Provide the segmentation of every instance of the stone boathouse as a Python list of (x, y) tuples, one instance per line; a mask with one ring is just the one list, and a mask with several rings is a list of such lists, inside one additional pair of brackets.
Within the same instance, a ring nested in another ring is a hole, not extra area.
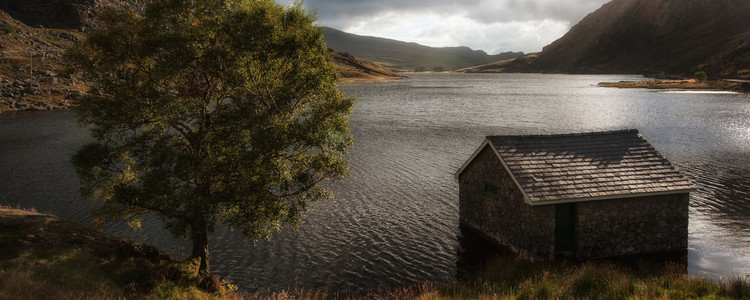
[(554, 135), (489, 136), (455, 175), (459, 183), (460, 221), (462, 225), (511, 250), (532, 261), (551, 260), (560, 253), (585, 258), (682, 251), (687, 250), (689, 193), (697, 188), (635, 130), (617, 131)]

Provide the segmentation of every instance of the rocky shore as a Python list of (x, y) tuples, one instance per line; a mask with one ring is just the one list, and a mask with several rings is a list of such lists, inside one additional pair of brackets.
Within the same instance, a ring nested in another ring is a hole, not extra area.
[(57, 109), (70, 108), (75, 100), (82, 96), (81, 92), (63, 84), (56, 84), (60, 80), (54, 75), (49, 75), (38, 80), (15, 80), (11, 82), (7, 80), (0, 80), (0, 102), (4, 106), (0, 111), (46, 110)]

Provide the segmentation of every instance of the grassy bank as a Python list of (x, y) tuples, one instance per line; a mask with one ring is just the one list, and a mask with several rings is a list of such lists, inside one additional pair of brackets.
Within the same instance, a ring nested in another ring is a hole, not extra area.
[(50, 215), (15, 209), (0, 208), (0, 299), (165, 299), (232, 299), (240, 298), (231, 291), (233, 286), (219, 282), (216, 277), (198, 276), (197, 265), (187, 262), (178, 262), (160, 253), (153, 247), (111, 237), (97, 230)]
[(512, 258), (504, 257), (496, 260), (467, 283), (450, 284), (421, 291), (418, 299), (609, 299), (750, 299), (750, 285), (747, 278), (740, 278), (725, 282), (719, 283), (686, 275), (685, 267), (678, 264), (668, 264), (664, 267), (654, 268), (649, 266), (648, 271), (640, 270), (638, 266), (627, 266), (610, 262), (568, 263), (564, 262), (544, 263), (532, 263)]
[[(0, 208), (0, 299), (237, 299), (241, 298), (262, 299), (311, 299), (354, 298), (341, 294), (305, 290), (265, 294), (236, 294), (231, 284), (218, 282), (216, 278), (198, 277), (196, 265), (188, 262), (178, 262), (160, 253), (152, 247), (112, 237), (94, 229), (49, 215), (21, 210)], [(625, 264), (609, 262), (566, 262), (532, 263), (509, 256), (498, 256), (470, 278), (462, 282), (441, 284), (425, 283), (380, 294), (373, 294), (363, 298), (394, 299), (653, 299), (750, 299), (750, 278), (740, 278), (720, 283), (686, 275), (684, 264), (655, 265), (648, 262), (638, 262)]]

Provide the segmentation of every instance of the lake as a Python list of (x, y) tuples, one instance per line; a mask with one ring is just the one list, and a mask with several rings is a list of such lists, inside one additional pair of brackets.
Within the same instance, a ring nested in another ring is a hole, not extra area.
[[(688, 273), (717, 279), (750, 274), (750, 175), (750, 95), (736, 94), (599, 88), (597, 82), (642, 79), (636, 76), (509, 74), (410, 74), (409, 80), (387, 83), (342, 85), (340, 89), (359, 99), (350, 120), (355, 142), (350, 154), (351, 176), (332, 185), (338, 200), (318, 203), (311, 206), (298, 232), (285, 230), (268, 241), (252, 244), (222, 227), (209, 240), (213, 269), (247, 291), (265, 290), (274, 291), (297, 288), (359, 293), (390, 289), (426, 280), (439, 281), (455, 279), (461, 263), (462, 241), (458, 223), (458, 185), (452, 176), (488, 135), (565, 133), (637, 128), (654, 146), (699, 185), (698, 191), (691, 194), (688, 261)], [(90, 222), (89, 210), (98, 204), (80, 197), (75, 172), (69, 162), (71, 154), (90, 139), (86, 130), (79, 128), (71, 111), (0, 113), (0, 204), (31, 208), (83, 223)], [(106, 232), (152, 244), (179, 258), (190, 252), (189, 242), (174, 240), (154, 217), (145, 219), (142, 231), (132, 231), (121, 223), (105, 227)]]

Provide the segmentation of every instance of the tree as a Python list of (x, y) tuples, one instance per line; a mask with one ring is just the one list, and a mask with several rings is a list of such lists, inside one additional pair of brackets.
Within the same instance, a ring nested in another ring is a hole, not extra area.
[(71, 70), (79, 72), (92, 87), (74, 108), (80, 123), (90, 128), (96, 141), (80, 149), (72, 159), (78, 173), (83, 195), (105, 202), (94, 213), (103, 223), (125, 218), (131, 226), (140, 227), (140, 217), (150, 212), (160, 216), (174, 236), (192, 239), (192, 258), (200, 259), (200, 271), (209, 272), (208, 236), (218, 222), (237, 230), (253, 241), (267, 238), (284, 224), (296, 226), (309, 203), (331, 197), (331, 192), (320, 183), (340, 178), (349, 172), (345, 156), (352, 141), (348, 127), (348, 118), (354, 100), (343, 95), (336, 87), (337, 74), (324, 42), (322, 29), (314, 24), (315, 18), (305, 13), (300, 4), (282, 7), (269, 0), (162, 0), (148, 5), (142, 16), (129, 12), (107, 12), (100, 15), (101, 28), (66, 54)]

